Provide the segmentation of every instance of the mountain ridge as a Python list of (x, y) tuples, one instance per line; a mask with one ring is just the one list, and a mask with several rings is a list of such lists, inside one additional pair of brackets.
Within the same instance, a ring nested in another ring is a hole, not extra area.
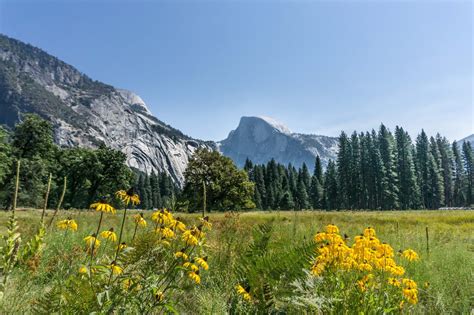
[(24, 113), (35, 113), (53, 123), (55, 140), (60, 145), (66, 147), (78, 146), (96, 147), (102, 143), (126, 153), (128, 165), (148, 173), (155, 172), (164, 172), (171, 176), (177, 183), (182, 184), (184, 180), (184, 171), (193, 152), (199, 147), (213, 149), (215, 143), (191, 138), (152, 115), (144, 101), (136, 93), (93, 80), (72, 66), (36, 47), (0, 34), (0, 108), (3, 114), (0, 118), (0, 123), (12, 128), (19, 121)]
[(249, 158), (253, 163), (262, 164), (274, 159), (278, 162), (284, 164), (290, 164), (299, 167), (304, 163), (312, 170), (316, 156), (319, 155), (322, 161), (323, 165), (327, 165), (328, 161), (336, 158), (337, 146), (337, 138), (320, 135), (316, 135), (297, 133), (291, 132), (289, 128), (273, 119), (265, 116), (243, 116), (240, 120), (238, 127), (230, 132), (227, 138), (221, 141), (217, 142), (217, 148), (222, 154), (232, 158), (237, 165), (241, 167), (244, 165), (246, 159)]

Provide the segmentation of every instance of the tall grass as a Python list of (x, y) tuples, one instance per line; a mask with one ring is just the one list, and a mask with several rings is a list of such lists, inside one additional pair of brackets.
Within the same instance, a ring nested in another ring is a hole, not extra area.
[[(250, 271), (242, 266), (252, 259), (250, 264), (261, 271), (253, 276), (255, 283), (263, 279), (271, 291), (273, 308), (292, 313), (286, 298), (291, 297), (293, 280), (304, 275), (304, 269), (311, 268), (306, 245), (311, 245), (313, 235), (327, 224), (336, 224), (342, 232), (352, 238), (369, 225), (376, 228), (379, 239), (392, 245), (395, 250), (410, 247), (420, 254), (422, 260), (409, 266), (407, 272), (424, 288), (419, 302), (413, 310), (417, 313), (438, 314), (469, 314), (474, 307), (474, 211), (405, 211), (361, 212), (342, 211), (336, 212), (271, 212), (225, 213), (209, 214), (214, 229), (208, 233), (207, 242), (208, 262), (212, 269), (202, 280), (202, 284), (181, 299), (179, 310), (184, 313), (217, 314), (243, 312), (252, 313), (256, 310), (236, 297), (235, 287)], [(9, 288), (0, 304), (0, 313), (29, 313), (36, 302), (43, 297), (51, 285), (62, 281), (74, 271), (68, 267), (80, 250), (77, 246), (84, 236), (96, 231), (97, 213), (89, 211), (64, 211), (58, 215), (57, 220), (70, 216), (79, 223), (78, 231), (65, 236), (63, 231), (57, 231), (53, 225), (47, 232), (45, 240), (46, 246), (37, 269), (17, 269), (10, 277)], [(26, 237), (36, 234), (42, 211), (36, 210), (19, 211), (15, 212), (20, 226), (19, 232)], [(251, 252), (252, 245), (259, 236), (257, 226), (266, 224), (272, 225), (265, 256), (270, 259), (260, 261), (245, 255)], [(104, 217), (103, 229), (119, 225), (121, 215)], [(9, 213), (0, 213), (0, 234), (5, 234), (5, 227)], [(194, 220), (199, 214), (178, 214), (185, 222)], [(429, 232), (429, 253), (427, 251), (426, 226)], [(132, 229), (126, 231), (125, 239), (131, 239)], [(52, 211), (45, 214), (51, 218)], [(277, 274), (270, 269), (279, 270)]]

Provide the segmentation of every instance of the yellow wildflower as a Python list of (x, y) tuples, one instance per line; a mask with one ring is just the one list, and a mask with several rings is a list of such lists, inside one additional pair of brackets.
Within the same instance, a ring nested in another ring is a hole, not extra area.
[(116, 192), (116, 197), (121, 200), (127, 205), (131, 203), (132, 205), (136, 205), (140, 204), (140, 199), (138, 195), (134, 193), (133, 187), (127, 191), (123, 190), (121, 190)]
[(115, 214), (116, 212), (115, 208), (108, 204), (105, 200), (105, 198), (98, 202), (91, 204), (89, 208), (94, 209), (99, 212), (110, 213)]
[(326, 232), (330, 234), (340, 233), (339, 232), (339, 230), (337, 226), (333, 224), (330, 224), (326, 226)]
[(198, 244), (198, 238), (193, 235), (191, 230), (187, 230), (183, 233), (182, 238), (182, 240), (187, 244), (185, 245), (194, 246)]
[(88, 272), (88, 270), (86, 266), (81, 266), (79, 269), (79, 273), (82, 274), (87, 274)]
[(207, 261), (206, 262), (207, 258), (208, 257), (200, 258), (199, 257), (194, 259), (195, 263), (196, 263), (204, 269), (204, 270), (208, 270), (209, 267)]
[(395, 278), (388, 278), (388, 283), (391, 285), (398, 287), (400, 287), (401, 284), (400, 281)]
[(251, 301), (251, 297), (248, 291), (242, 285), (238, 284), (236, 287), (236, 290), (238, 294), (242, 296), (244, 300), (249, 301)]
[(145, 227), (147, 226), (147, 222), (146, 221), (144, 218), (142, 213), (138, 214), (135, 214), (133, 217), (136, 224), (139, 224), (137, 225), (141, 227)]
[(183, 250), (177, 252), (173, 255), (177, 258), (182, 258), (183, 260), (187, 260), (189, 259), (188, 255), (184, 252), (184, 248)]
[(91, 247), (98, 248), (100, 245), (100, 241), (97, 239), (95, 234), (92, 234), (92, 235), (85, 237), (84, 240), (89, 248), (93, 248)]
[(113, 242), (116, 242), (117, 240), (117, 236), (112, 227), (110, 230), (101, 232), (100, 235), (103, 238), (109, 240)]
[(115, 275), (118, 275), (122, 273), (123, 272), (123, 268), (122, 268), (115, 263), (117, 262), (112, 262), (108, 267), (113, 271), (111, 272)]
[(419, 260), (419, 256), (418, 255), (415, 251), (411, 249), (407, 249), (402, 252), (402, 256), (409, 261), (415, 261)]
[(211, 229), (212, 225), (212, 224), (209, 220), (209, 216), (205, 216), (205, 217), (200, 219), (201, 223), (201, 224), (204, 228)]
[(196, 284), (200, 284), (201, 279), (199, 275), (199, 272), (190, 271), (188, 274), (188, 277), (193, 280)]
[(78, 226), (75, 220), (69, 219), (65, 219), (67, 220), (62, 220), (57, 222), (57, 227), (61, 229), (67, 230), (68, 229), (73, 231), (77, 231)]
[(164, 238), (169, 239), (174, 237), (175, 235), (175, 233), (170, 228), (166, 227), (164, 228), (157, 228), (155, 231), (156, 233)]

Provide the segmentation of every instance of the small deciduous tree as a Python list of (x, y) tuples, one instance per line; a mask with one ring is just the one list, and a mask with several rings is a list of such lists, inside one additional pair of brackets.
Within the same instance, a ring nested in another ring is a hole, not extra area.
[(227, 210), (248, 209), (255, 208), (255, 204), (252, 200), (254, 193), (254, 184), (248, 180), (247, 173), (243, 170), (238, 170), (230, 158), (224, 157), (220, 153), (203, 149), (200, 149), (196, 151), (191, 159), (185, 172), (185, 185), (183, 191), (182, 197), (189, 201), (189, 211), (196, 211), (202, 208), (203, 198), (203, 181), (206, 187), (207, 210), (212, 211)]

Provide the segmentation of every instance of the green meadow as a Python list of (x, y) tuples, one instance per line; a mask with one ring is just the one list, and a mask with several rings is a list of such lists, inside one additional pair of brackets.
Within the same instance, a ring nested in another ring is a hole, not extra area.
[[(313, 235), (329, 224), (334, 224), (351, 239), (369, 226), (374, 227), (379, 239), (390, 244), (395, 250), (411, 248), (419, 254), (420, 260), (407, 266), (407, 271), (418, 284), (420, 292), (419, 303), (410, 308), (409, 312), (435, 314), (469, 314), (474, 308), (473, 296), (474, 246), (474, 211), (404, 211), (358, 212), (347, 211), (329, 212), (312, 211), (236, 212), (209, 214), (213, 226), (206, 236), (205, 249), (210, 269), (201, 274), (201, 284), (194, 287), (180, 298), (173, 310), (179, 313), (220, 314), (227, 313), (252, 313), (257, 311), (241, 302), (232, 304), (236, 294), (235, 287), (242, 278), (254, 277), (253, 282), (264, 281), (270, 284), (272, 293), (272, 308), (293, 312), (286, 305), (292, 289), (291, 279), (301, 274), (305, 266), (309, 271)], [(61, 282), (79, 267), (77, 260), (81, 260), (83, 238), (95, 231), (99, 213), (91, 211), (61, 211), (57, 220), (69, 217), (77, 221), (79, 227), (76, 232), (65, 232), (57, 229), (55, 223), (47, 229), (42, 253), (34, 267), (25, 266), (15, 269), (8, 279), (4, 296), (0, 305), (0, 314), (41, 313), (42, 296), (46, 294), (53, 283)], [(41, 212), (37, 210), (17, 210), (16, 215), (22, 239), (26, 240), (34, 234), (39, 225)], [(267, 240), (265, 253), (267, 261), (259, 262), (253, 257), (249, 265), (257, 269), (256, 274), (248, 268), (242, 268), (247, 256), (263, 229)], [(117, 215), (104, 215), (103, 228), (119, 226), (122, 212), (118, 211)], [(5, 235), (9, 212), (2, 212), (0, 216), (0, 234)], [(133, 219), (126, 221), (124, 240), (130, 240), (133, 232)], [(198, 218), (200, 214), (174, 214), (186, 223)], [(139, 230), (136, 240), (140, 240), (147, 232)], [(49, 223), (52, 213), (47, 212), (45, 222)], [(152, 212), (144, 212), (144, 216), (148, 221)], [(276, 276), (271, 269), (279, 271)], [(76, 299), (82, 299), (79, 293)]]

